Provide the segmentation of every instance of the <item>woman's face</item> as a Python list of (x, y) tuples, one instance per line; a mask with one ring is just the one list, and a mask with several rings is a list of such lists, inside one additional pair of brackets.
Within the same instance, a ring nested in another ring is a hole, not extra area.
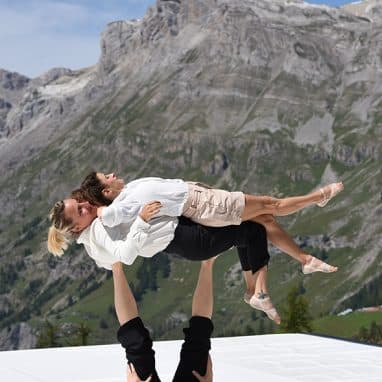
[(93, 206), (88, 202), (82, 202), (80, 203), (74, 199), (67, 199), (63, 201), (65, 206), (64, 213), (67, 219), (71, 219), (74, 226), (72, 230), (74, 232), (80, 232), (90, 225), (97, 216), (97, 207)]

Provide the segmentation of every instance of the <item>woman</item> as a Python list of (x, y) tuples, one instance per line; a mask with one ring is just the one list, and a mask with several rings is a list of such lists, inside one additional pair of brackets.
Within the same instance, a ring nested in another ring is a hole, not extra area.
[(105, 226), (111, 226), (132, 222), (136, 217), (143, 204), (153, 200), (157, 200), (163, 203), (164, 207), (159, 215), (176, 216), (183, 215), (200, 224), (217, 227), (222, 226), (239, 224), (243, 221), (252, 220), (261, 215), (268, 214), (275, 216), (285, 216), (296, 212), (310, 205), (315, 204), (321, 207), (325, 206), (331, 198), (343, 190), (342, 182), (330, 184), (308, 194), (300, 196), (282, 198), (245, 194), (241, 192), (232, 192), (214, 188), (198, 182), (186, 182), (181, 179), (165, 179), (154, 177), (137, 179), (125, 185), (123, 179), (117, 177), (114, 173), (108, 174), (93, 171), (82, 182), (81, 187), (86, 197), (93, 205), (104, 206), (98, 212)]

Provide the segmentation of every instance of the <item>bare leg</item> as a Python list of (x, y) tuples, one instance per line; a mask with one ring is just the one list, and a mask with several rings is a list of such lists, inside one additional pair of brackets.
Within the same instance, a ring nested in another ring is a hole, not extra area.
[(255, 294), (259, 297), (263, 296), (264, 295), (268, 295), (267, 282), (267, 266), (265, 266), (262, 268), (253, 275), (255, 280)]
[(324, 200), (328, 200), (328, 196), (332, 187), (337, 191), (333, 195), (333, 196), (344, 188), (341, 182), (330, 185), (328, 185), (320, 189), (303, 196), (289, 197), (280, 199), (269, 196), (265, 196), (245, 195), (245, 207), (242, 216), (242, 221), (250, 220), (260, 215), (269, 214), (276, 216), (285, 216), (296, 212), (310, 205), (319, 203)]
[[(265, 227), (267, 234), (267, 238), (278, 248), (295, 259), (304, 266), (310, 263), (314, 258), (311, 254), (307, 253), (300, 248), (283, 228), (278, 224), (275, 218), (271, 215), (262, 215), (251, 220), (263, 225)], [(337, 271), (338, 268), (322, 262), (318, 258), (315, 262), (315, 264), (318, 260), (317, 267), (317, 271), (323, 271), (328, 273)], [(319, 263), (326, 264), (323, 266)]]
[(114, 295), (115, 307), (117, 315), (118, 320), (121, 326), (134, 318), (138, 317), (138, 311), (135, 299), (127, 282), (124, 272), (123, 268), (122, 263), (115, 263), (112, 267), (114, 287)]
[(244, 280), (245, 280), (246, 288), (246, 290), (244, 296), (244, 301), (249, 304), (250, 302), (251, 297), (255, 294), (256, 285), (256, 281), (254, 275), (253, 275), (251, 270), (247, 271), (244, 271), (242, 272)]
[(201, 265), (197, 284), (194, 292), (192, 304), (192, 316), (199, 316), (206, 317), (211, 319), (213, 310), (213, 265), (216, 257), (201, 262)]
[(311, 256), (300, 248), (283, 228), (279, 225), (274, 216), (270, 215), (261, 215), (251, 220), (264, 226), (266, 230), (268, 240), (272, 243), (279, 249), (292, 257), (302, 264), (305, 264)]
[(254, 308), (262, 311), (266, 313), (268, 317), (276, 323), (279, 324), (281, 323), (281, 319), (273, 305), (271, 300), (268, 294), (267, 283), (267, 266), (264, 266), (253, 275), (255, 282), (255, 294), (251, 297), (250, 301), (250, 305)]

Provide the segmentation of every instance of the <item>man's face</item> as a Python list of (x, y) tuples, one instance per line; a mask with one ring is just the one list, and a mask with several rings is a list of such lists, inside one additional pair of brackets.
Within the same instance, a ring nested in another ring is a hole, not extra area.
[(80, 232), (92, 223), (92, 222), (97, 216), (97, 208), (88, 202), (79, 203), (74, 199), (68, 199), (64, 200), (65, 207), (64, 212), (65, 216), (72, 220), (74, 226), (72, 230), (74, 232)]
[(114, 200), (114, 199), (121, 191), (124, 186), (124, 182), (122, 178), (118, 178), (114, 173), (106, 174), (98, 172), (97, 177), (101, 183), (101, 184), (105, 186), (103, 193), (106, 198), (110, 200)]

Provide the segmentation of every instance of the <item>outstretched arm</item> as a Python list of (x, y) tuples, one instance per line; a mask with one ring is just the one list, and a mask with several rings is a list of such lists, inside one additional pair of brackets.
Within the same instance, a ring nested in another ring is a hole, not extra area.
[(123, 269), (122, 263), (116, 263), (112, 266), (114, 285), (114, 294), (115, 306), (118, 319), (121, 326), (117, 336), (119, 341), (126, 351), (126, 356), (129, 363), (128, 368), (128, 382), (144, 381), (161, 382), (155, 369), (155, 363), (154, 352), (152, 348), (152, 341), (149, 333), (139, 316), (136, 301), (128, 285)]
[(196, 287), (194, 292), (192, 306), (192, 317), (189, 322), (189, 327), (184, 329), (185, 338), (180, 355), (180, 360), (174, 377), (173, 382), (197, 381), (212, 382), (212, 363), (209, 361), (210, 339), (213, 329), (213, 325), (211, 319), (213, 307), (213, 278), (212, 276), (214, 258), (202, 262)]
[(128, 284), (125, 276), (122, 263), (118, 262), (112, 265), (113, 278), (114, 286), (114, 300), (117, 317), (119, 322), (121, 326), (134, 318), (138, 317), (138, 310), (137, 306), (136, 301)]
[(192, 306), (192, 316), (197, 316), (206, 317), (211, 319), (213, 310), (213, 265), (216, 258), (212, 258), (201, 262), (198, 281), (194, 292)]

